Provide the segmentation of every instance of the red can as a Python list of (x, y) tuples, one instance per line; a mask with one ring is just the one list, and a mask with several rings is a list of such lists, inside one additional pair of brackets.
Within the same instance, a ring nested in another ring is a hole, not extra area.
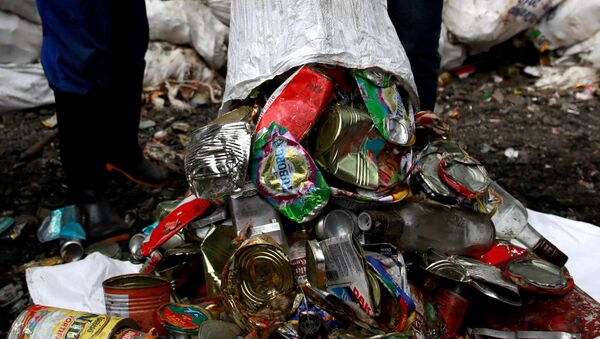
[(154, 318), (154, 314), (161, 305), (170, 301), (171, 288), (170, 283), (166, 278), (151, 276), (140, 274), (129, 274), (111, 278), (103, 282), (103, 286), (106, 306), (107, 315), (114, 315), (135, 320), (142, 330), (147, 332), (153, 328), (157, 328)]

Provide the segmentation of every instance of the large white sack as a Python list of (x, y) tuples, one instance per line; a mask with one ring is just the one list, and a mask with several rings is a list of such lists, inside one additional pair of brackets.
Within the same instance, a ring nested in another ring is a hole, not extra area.
[(211, 10), (214, 15), (225, 25), (229, 26), (230, 20), (231, 0), (202, 0), (204, 4), (206, 4)]
[(169, 1), (147, 0), (146, 4), (150, 30), (150, 39), (164, 41), (176, 44), (190, 44), (213, 69), (220, 69), (226, 64), (227, 48), (229, 29), (212, 13), (210, 9), (198, 0), (173, 0)]
[(538, 42), (548, 42), (551, 49), (570, 46), (587, 39), (593, 36), (596, 32), (600, 31), (600, 0), (567, 0), (559, 6), (545, 17), (540, 23), (538, 27), (541, 34)]
[(450, 42), (449, 35), (446, 25), (442, 22), (438, 51), (441, 57), (440, 67), (443, 69), (451, 69), (462, 65), (468, 55), (466, 47), (460, 43), (456, 44)]
[(10, 12), (16, 14), (25, 19), (34, 23), (41, 24), (41, 20), (38, 12), (35, 0), (0, 0), (0, 10)]
[(55, 266), (30, 268), (26, 270), (26, 276), (27, 286), (32, 300), (36, 304), (98, 314), (105, 314), (106, 312), (102, 282), (109, 278), (120, 275), (138, 273), (142, 265), (136, 265), (126, 261), (122, 261), (109, 258), (99, 253), (95, 252), (80, 261)]
[(576, 284), (597, 301), (600, 301), (600, 284), (598, 281), (598, 272), (600, 272), (600, 245), (600, 227), (588, 223), (571, 220), (557, 216), (528, 210), (528, 222), (547, 239), (555, 245), (569, 257), (566, 265)]
[(22, 65), (8, 64), (0, 64), (0, 112), (32, 108), (43, 105), (54, 103), (54, 97), (43, 71), (41, 64), (26, 64)]
[(573, 55), (577, 55), (583, 60), (588, 62), (596, 68), (600, 70), (600, 30), (596, 34), (585, 40), (570, 47), (565, 51), (564, 55), (567, 56)]
[(484, 52), (524, 30), (535, 25), (550, 9), (564, 0), (444, 0), (443, 21), (447, 26), (448, 30), (454, 34), (459, 41), (468, 45), (473, 52)]
[(410, 94), (414, 104), (417, 102), (416, 88), (408, 59), (387, 13), (387, 0), (246, 0), (232, 2), (230, 29), (228, 64), (224, 102), (237, 99), (244, 99), (256, 87), (262, 83), (297, 66), (309, 63), (337, 64), (345, 67), (361, 69), (377, 67), (396, 75)]
[(0, 64), (13, 63), (21, 64), (35, 62), (39, 57), (42, 39), (42, 30), (40, 25), (28, 21), (15, 14), (0, 11)]

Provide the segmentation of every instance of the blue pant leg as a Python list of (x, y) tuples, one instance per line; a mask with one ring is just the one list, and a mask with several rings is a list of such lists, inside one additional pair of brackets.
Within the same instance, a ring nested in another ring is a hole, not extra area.
[(441, 26), (443, 0), (388, 0), (388, 13), (410, 61), (421, 103), (421, 110), (433, 110), (435, 105), (437, 90), (437, 78), (440, 65), (440, 59), (438, 48)]
[(38, 9), (42, 20), (43, 34), (43, 41), (41, 55), (41, 60), (51, 87), (56, 91), (73, 94), (84, 95), (104, 89), (108, 86), (108, 60), (111, 31), (111, 22), (106, 0), (37, 0)]

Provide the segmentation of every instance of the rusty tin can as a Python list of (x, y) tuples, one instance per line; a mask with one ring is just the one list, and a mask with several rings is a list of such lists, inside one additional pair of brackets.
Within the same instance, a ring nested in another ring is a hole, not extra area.
[(157, 327), (152, 316), (161, 304), (168, 303), (170, 299), (171, 287), (168, 279), (140, 274), (128, 274), (111, 278), (104, 281), (103, 285), (107, 314), (130, 318), (135, 320), (140, 326), (141, 330), (146, 331)]
[(11, 339), (46, 338), (56, 338), (60, 339), (67, 338), (92, 339), (112, 339), (115, 334), (121, 329), (137, 327), (133, 320), (121, 318), (116, 316), (102, 315), (37, 305), (33, 305), (22, 311), (13, 323), (6, 338)]

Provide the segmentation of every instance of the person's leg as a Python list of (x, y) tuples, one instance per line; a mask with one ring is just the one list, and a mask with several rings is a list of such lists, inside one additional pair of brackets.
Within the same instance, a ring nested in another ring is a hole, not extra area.
[(110, 43), (108, 93), (105, 102), (109, 103), (105, 108), (105, 124), (107, 152), (108, 169), (120, 172), (136, 182), (153, 187), (159, 187), (165, 183), (168, 177), (168, 171), (148, 161), (144, 158), (138, 143), (138, 129), (140, 118), (141, 100), (145, 62), (144, 57), (148, 45), (149, 31), (144, 0), (107, 0), (111, 18), (112, 35)]
[(67, 202), (80, 206), (86, 219), (87, 237), (94, 238), (125, 229), (124, 221), (108, 205), (102, 197), (106, 182), (104, 147), (100, 126), (103, 112), (98, 103), (105, 99), (105, 89), (108, 83), (107, 68), (110, 22), (104, 0), (38, 0), (38, 8), (42, 19), (43, 33), (43, 44), (41, 58), (48, 81), (55, 94), (58, 123), (61, 158), (68, 188)]
[(434, 110), (437, 93), (437, 80), (440, 63), (438, 48), (441, 26), (443, 0), (388, 0), (388, 13), (410, 61), (421, 103), (421, 110)]

